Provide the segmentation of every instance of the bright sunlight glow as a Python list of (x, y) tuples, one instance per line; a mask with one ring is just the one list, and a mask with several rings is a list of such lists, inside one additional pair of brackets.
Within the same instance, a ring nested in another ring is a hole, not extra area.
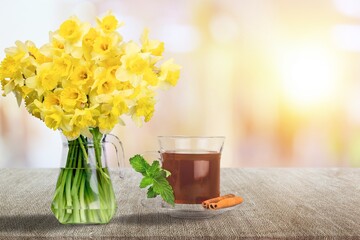
[(319, 46), (306, 46), (287, 51), (282, 54), (280, 68), (282, 79), (282, 87), (285, 95), (289, 101), (299, 107), (309, 107), (316, 104), (323, 103), (330, 99), (335, 94), (336, 88), (336, 72), (335, 57), (333, 56), (323, 48)]

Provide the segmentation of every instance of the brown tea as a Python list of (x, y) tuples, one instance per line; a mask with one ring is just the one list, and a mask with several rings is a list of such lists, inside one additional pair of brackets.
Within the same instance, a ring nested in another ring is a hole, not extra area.
[(217, 152), (203, 152), (199, 153), (171, 152), (167, 152), (162, 153), (163, 163), (163, 168), (171, 172), (171, 176), (168, 178), (169, 182), (173, 188), (175, 197), (175, 203), (186, 204), (191, 204), (200, 203), (205, 200), (220, 196), (220, 160), (221, 154)]

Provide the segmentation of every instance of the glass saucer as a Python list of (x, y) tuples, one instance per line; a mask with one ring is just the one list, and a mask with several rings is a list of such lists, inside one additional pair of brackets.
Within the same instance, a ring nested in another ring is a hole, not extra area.
[(155, 209), (168, 215), (175, 218), (181, 218), (200, 219), (204, 219), (213, 217), (224, 213), (225, 212), (232, 210), (238, 207), (241, 204), (231, 207), (214, 210), (206, 209), (200, 204), (175, 204), (175, 206), (172, 206), (161, 200), (163, 199), (156, 197), (158, 198), (141, 199), (141, 205), (149, 209)]

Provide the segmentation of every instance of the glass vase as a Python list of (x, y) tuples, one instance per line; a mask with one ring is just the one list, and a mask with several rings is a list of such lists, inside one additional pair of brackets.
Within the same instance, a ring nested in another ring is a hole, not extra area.
[(108, 143), (115, 148), (119, 168), (122, 163), (124, 154), (122, 145), (116, 136), (110, 134), (106, 135), (102, 135), (97, 129), (91, 129), (93, 137), (89, 138), (80, 135), (77, 139), (69, 141), (63, 136), (63, 145), (62, 162), (59, 176), (57, 181), (56, 188), (52, 202), (51, 209), (58, 221), (63, 224), (104, 224), (109, 222), (117, 211), (117, 204), (106, 158), (106, 152), (105, 147)]

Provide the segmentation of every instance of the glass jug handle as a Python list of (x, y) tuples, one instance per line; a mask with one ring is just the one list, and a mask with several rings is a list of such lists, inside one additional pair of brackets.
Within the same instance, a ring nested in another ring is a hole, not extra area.
[(116, 153), (117, 163), (120, 170), (119, 169), (119, 174), (120, 178), (124, 179), (124, 171), (123, 171), (125, 166), (124, 161), (125, 161), (124, 150), (123, 146), (121, 142), (117, 136), (113, 134), (106, 134), (106, 136), (103, 140), (104, 143), (108, 143), (113, 145), (114, 148)]

